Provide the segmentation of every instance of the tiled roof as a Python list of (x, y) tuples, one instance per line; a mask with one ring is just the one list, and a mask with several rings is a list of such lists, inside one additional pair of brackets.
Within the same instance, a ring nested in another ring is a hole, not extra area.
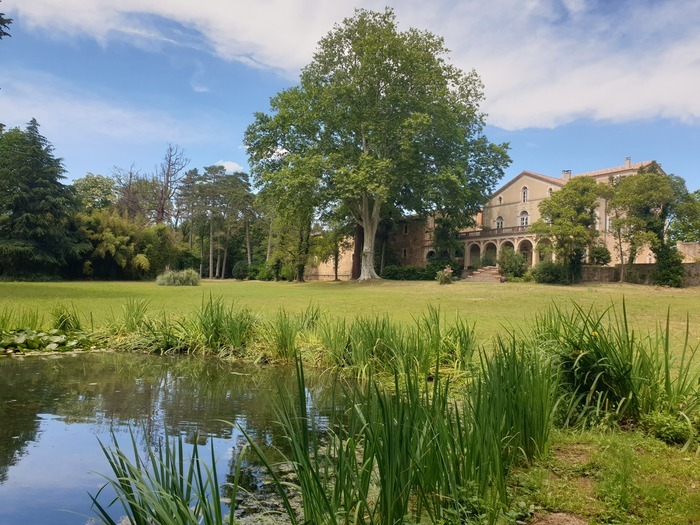
[(625, 171), (632, 170), (636, 171), (643, 167), (647, 166), (653, 163), (655, 161), (651, 160), (649, 161), (645, 161), (633, 164), (616, 167), (600, 170), (589, 172), (582, 173), (574, 175), (577, 177), (582, 176), (597, 177), (597, 176), (613, 174), (613, 173)]

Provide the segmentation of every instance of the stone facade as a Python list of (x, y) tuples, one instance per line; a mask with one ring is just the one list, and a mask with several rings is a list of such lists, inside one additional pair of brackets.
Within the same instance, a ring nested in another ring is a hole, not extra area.
[[(572, 178), (571, 171), (563, 171), (560, 179), (528, 171), (523, 171), (496, 191), (484, 207), (476, 227), (460, 233), (460, 238), (465, 244), (465, 267), (473, 266), (485, 258), (493, 262), (503, 248), (510, 248), (524, 255), (528, 266), (535, 266), (544, 256), (547, 240), (538, 242), (535, 235), (530, 232), (530, 226), (541, 218), (539, 211), (539, 203), (563, 187)], [(620, 264), (619, 256), (615, 247), (615, 240), (610, 230), (611, 217), (606, 200), (600, 199), (597, 214), (596, 228), (599, 232), (599, 239), (608, 249), (612, 256), (611, 264)], [(577, 177), (593, 177), (597, 182), (608, 184), (612, 179), (637, 173), (640, 168), (650, 165), (653, 161), (632, 164), (628, 157), (624, 166), (573, 175)], [(644, 249), (637, 256), (635, 263), (654, 263), (653, 255), (650, 250)]]

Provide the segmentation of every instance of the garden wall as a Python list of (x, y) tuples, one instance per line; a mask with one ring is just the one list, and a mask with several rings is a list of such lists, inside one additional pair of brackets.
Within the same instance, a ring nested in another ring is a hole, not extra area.
[[(584, 266), (582, 277), (583, 282), (618, 282), (620, 278), (620, 266), (611, 267)], [(628, 281), (641, 284), (650, 284), (655, 264), (634, 264), (628, 277)], [(700, 286), (700, 263), (683, 263), (685, 271), (684, 282), (684, 286)]]

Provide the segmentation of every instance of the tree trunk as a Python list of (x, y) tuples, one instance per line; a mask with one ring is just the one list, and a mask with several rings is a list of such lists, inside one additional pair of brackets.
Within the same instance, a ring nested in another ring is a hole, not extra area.
[(337, 244), (336, 245), (334, 251), (333, 258), (334, 280), (335, 281), (339, 281), (338, 274), (339, 263), (340, 257), (340, 250)]
[(220, 240), (220, 236), (217, 236), (217, 247), (216, 268), (215, 275), (216, 279), (221, 278), (221, 271), (222, 253), (222, 249)]
[(227, 265), (227, 259), (229, 242), (230, 234), (230, 227), (226, 229), (226, 234), (224, 246), (224, 254), (222, 267), (221, 274), (221, 279), (225, 279), (225, 272)]
[(213, 280), (214, 274), (214, 234), (213, 217), (210, 221), (209, 244), (209, 278)]
[(364, 230), (364, 244), (361, 257), (361, 272), (358, 280), (380, 279), (374, 268), (374, 258), (376, 235), (379, 224), (381, 204), (381, 199), (377, 198), (372, 199), (364, 192), (361, 198), (360, 220)]
[(245, 220), (245, 230), (246, 246), (247, 260), (248, 268), (252, 267), (252, 253), (251, 246), (250, 231), (249, 222), (247, 218)]
[(269, 226), (268, 237), (267, 247), (266, 258), (266, 262), (270, 259), (272, 246), (273, 221), (271, 217)]
[(200, 260), (200, 265), (199, 272), (200, 278), (203, 278), (203, 270), (204, 242), (204, 235), (201, 235)]

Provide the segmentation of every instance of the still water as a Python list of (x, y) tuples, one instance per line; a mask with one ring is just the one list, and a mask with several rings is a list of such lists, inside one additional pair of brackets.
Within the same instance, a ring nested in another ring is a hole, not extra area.
[[(48, 524), (55, 525), (85, 525), (93, 516), (89, 494), (95, 494), (104, 483), (103, 475), (112, 475), (98, 441), (109, 442), (113, 431), (124, 448), (130, 446), (130, 428), (141, 447), (147, 439), (158, 440), (165, 435), (182, 436), (191, 443), (196, 432), (207, 456), (210, 444), (214, 447), (221, 479), (232, 470), (232, 462), (245, 442), (240, 429), (247, 431), (261, 445), (281, 446), (283, 442), (276, 421), (274, 406), (280, 387), (291, 386), (295, 380), (292, 367), (243, 367), (211, 360), (116, 354), (84, 354), (57, 358), (29, 357), (21, 361), (9, 358), (0, 358), (0, 525)], [(307, 374), (307, 401), (321, 422), (325, 412), (331, 410), (329, 378)], [(99, 498), (104, 505), (112, 498)]]

